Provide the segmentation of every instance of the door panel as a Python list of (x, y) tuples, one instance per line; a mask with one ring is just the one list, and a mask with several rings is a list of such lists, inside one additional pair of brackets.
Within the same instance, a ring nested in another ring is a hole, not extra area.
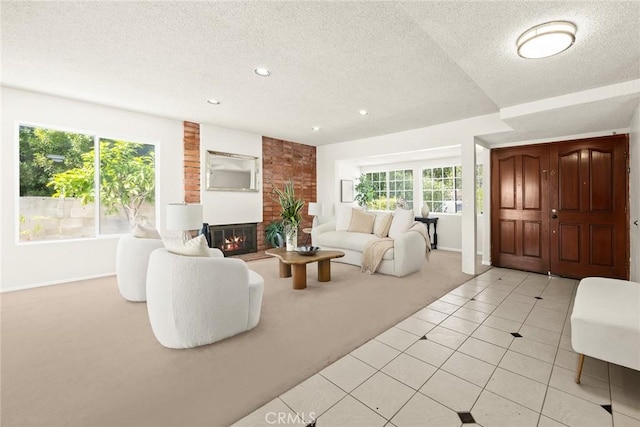
[(624, 279), (628, 277), (628, 225), (626, 208), (628, 199), (627, 188), (627, 139), (625, 135), (619, 135), (560, 143), (550, 144), (550, 209), (557, 209), (557, 218), (550, 219), (550, 271), (555, 274), (578, 278), (590, 276), (600, 276)]
[(516, 174), (515, 167), (515, 157), (511, 156), (504, 159), (500, 159), (498, 168), (499, 174), (500, 189), (499, 196), (500, 200), (499, 209), (515, 209), (516, 206), (515, 201), (516, 184), (515, 179)]
[(597, 211), (597, 210), (609, 212), (613, 212), (613, 200), (611, 196), (614, 194), (613, 181), (612, 179), (613, 159), (612, 153), (593, 150), (591, 152), (591, 174), (590, 178), (591, 182), (590, 191), (591, 211)]
[(527, 209), (540, 210), (542, 205), (541, 200), (541, 193), (540, 191), (542, 187), (541, 179), (542, 175), (540, 172), (542, 169), (540, 162), (540, 158), (537, 158), (525, 155), (522, 158), (523, 165), (522, 169), (523, 181), (522, 185), (523, 201), (523, 209)]
[(527, 147), (526, 153), (520, 148), (493, 150), (491, 163), (492, 171), (492, 194), (492, 234), (493, 238), (492, 251), (492, 264), (504, 267), (515, 268), (544, 273), (548, 272), (549, 257), (548, 230), (548, 177), (549, 153), (547, 145)]
[(523, 223), (523, 255), (533, 257), (541, 257), (542, 253), (542, 249), (541, 245), (543, 240), (541, 232), (542, 228), (541, 222), (525, 221)]
[(570, 210), (579, 210), (580, 204), (580, 177), (579, 173), (580, 159), (580, 155), (579, 151), (575, 151), (564, 154), (558, 159), (560, 166), (559, 171), (552, 170), (552, 175), (556, 175), (559, 182), (560, 202), (560, 209), (565, 211)]

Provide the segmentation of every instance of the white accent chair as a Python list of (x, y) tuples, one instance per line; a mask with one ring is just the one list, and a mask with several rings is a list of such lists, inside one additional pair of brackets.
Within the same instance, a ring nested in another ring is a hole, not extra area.
[(177, 255), (162, 248), (154, 251), (150, 256), (147, 277), (147, 305), (150, 322), (154, 335), (163, 346), (177, 349), (195, 347), (212, 343), (254, 328), (259, 323), (264, 287), (264, 280), (260, 275), (250, 270), (245, 262), (239, 259), (225, 258), (219, 250), (209, 250), (217, 255), (213, 257), (197, 257)]
[(571, 337), (573, 350), (580, 354), (576, 383), (580, 383), (580, 379), (585, 355), (640, 371), (640, 283), (608, 278), (590, 277), (581, 280), (578, 287), (571, 316)]
[(154, 250), (163, 247), (163, 243), (161, 239), (142, 238), (137, 238), (130, 235), (124, 235), (119, 238), (116, 256), (116, 272), (118, 288), (122, 296), (127, 300), (135, 302), (142, 302), (146, 301), (146, 280), (149, 257)]

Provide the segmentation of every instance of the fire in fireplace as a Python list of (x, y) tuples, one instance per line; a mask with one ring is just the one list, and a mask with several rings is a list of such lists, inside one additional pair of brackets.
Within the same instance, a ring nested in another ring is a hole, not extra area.
[(257, 252), (257, 224), (253, 223), (245, 224), (210, 225), (209, 228), (211, 247), (217, 248), (224, 252), (225, 256), (236, 255)]

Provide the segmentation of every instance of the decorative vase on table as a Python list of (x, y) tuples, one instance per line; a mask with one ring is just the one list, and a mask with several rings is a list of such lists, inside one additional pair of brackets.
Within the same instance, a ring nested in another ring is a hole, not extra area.
[(424, 203), (421, 209), (421, 211), (422, 217), (426, 218), (428, 217), (430, 213), (430, 209), (427, 203)]
[(297, 248), (298, 232), (298, 227), (291, 225), (286, 225), (285, 228), (286, 251), (293, 251)]

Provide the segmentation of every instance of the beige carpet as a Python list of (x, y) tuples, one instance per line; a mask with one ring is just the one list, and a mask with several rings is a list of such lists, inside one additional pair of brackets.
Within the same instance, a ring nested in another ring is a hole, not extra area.
[(227, 426), (300, 382), (391, 326), (470, 278), (460, 272), (460, 253), (434, 251), (430, 262), (420, 272), (401, 279), (380, 275), (362, 275), (356, 267), (333, 263), (331, 283), (317, 283), (315, 266), (309, 266), (308, 289), (292, 291), (290, 279), (279, 279), (276, 259), (252, 261), (248, 264), (266, 279), (261, 321), (254, 330), (215, 344), (188, 350), (172, 350), (162, 347), (152, 335), (145, 304), (127, 302), (118, 294), (115, 277), (1, 294), (1, 426)]

